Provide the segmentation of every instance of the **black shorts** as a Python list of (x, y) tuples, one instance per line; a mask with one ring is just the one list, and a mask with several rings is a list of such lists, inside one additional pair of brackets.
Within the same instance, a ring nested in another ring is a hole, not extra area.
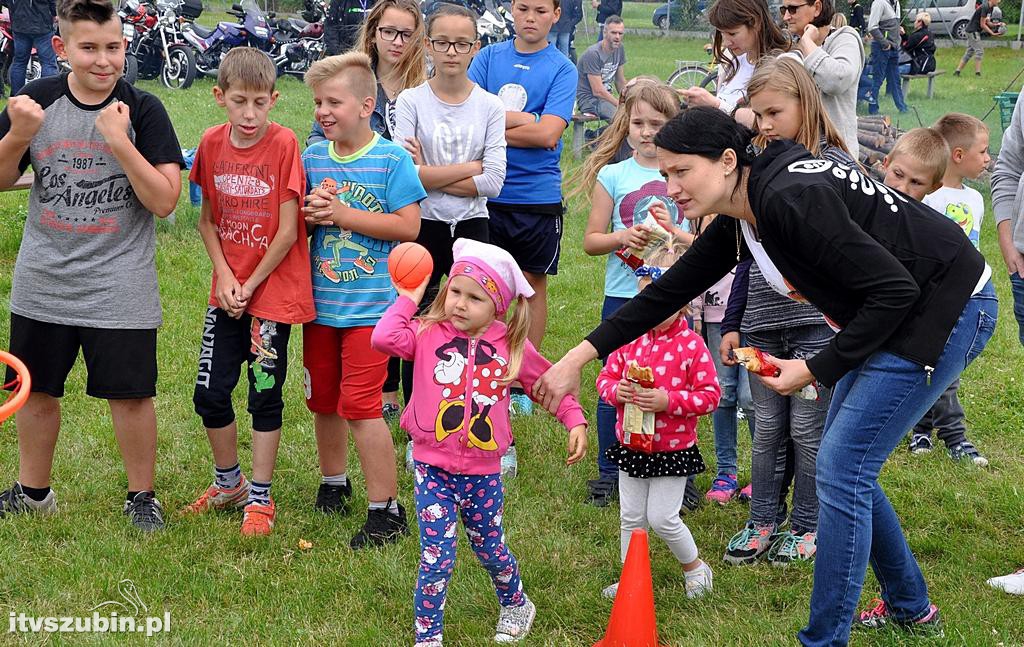
[(451, 225), (440, 221), (421, 220), (419, 233), (416, 242), (424, 247), (430, 252), (433, 263), (433, 270), (423, 299), (419, 311), (421, 313), (426, 311), (438, 293), (442, 276), (449, 272), (454, 262), (453, 255), (453, 245), (456, 239), (463, 238), (486, 243), (490, 242), (488, 218), (480, 217), (457, 222), (453, 229)]
[[(24, 362), (29, 371), (32, 383), (31, 391), (44, 393), (58, 398), (64, 395), (65, 383), (81, 349), (87, 370), (87, 395), (103, 399), (133, 399), (154, 397), (156, 393), (157, 369), (156, 345), (157, 329), (124, 329), (92, 328), (43, 322), (11, 313), (10, 352)], [(6, 381), (14, 379), (14, 371), (8, 367)]]
[(490, 216), (490, 243), (509, 251), (522, 271), (537, 274), (556, 275), (560, 254), (560, 243), (562, 234), (564, 209), (562, 203), (552, 204), (526, 205), (505, 204), (488, 201), (487, 205)]

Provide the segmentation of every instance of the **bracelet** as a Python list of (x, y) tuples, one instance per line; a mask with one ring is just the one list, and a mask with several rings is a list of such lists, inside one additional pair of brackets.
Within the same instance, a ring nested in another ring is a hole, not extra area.
[(535, 123), (536, 123), (540, 122), (541, 118), (541, 116), (539, 113), (533, 112), (535, 113), (531, 113), (534, 117)]

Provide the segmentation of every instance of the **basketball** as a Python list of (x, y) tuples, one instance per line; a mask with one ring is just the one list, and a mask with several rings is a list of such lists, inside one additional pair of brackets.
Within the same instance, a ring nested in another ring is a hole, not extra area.
[(423, 280), (429, 276), (433, 269), (432, 259), (426, 248), (414, 242), (406, 242), (398, 245), (390, 253), (388, 259), (388, 271), (395, 284), (407, 290), (413, 290), (421, 284)]

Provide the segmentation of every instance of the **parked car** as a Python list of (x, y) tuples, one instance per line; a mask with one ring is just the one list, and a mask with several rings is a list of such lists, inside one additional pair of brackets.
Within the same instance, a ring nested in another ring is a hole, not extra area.
[(955, 39), (967, 39), (967, 26), (975, 10), (975, 0), (915, 0), (906, 6), (904, 20), (905, 24), (913, 25), (916, 14), (922, 11), (927, 11), (931, 16), (930, 30), (937, 35), (949, 34)]
[[(654, 12), (652, 16), (652, 22), (654, 26), (660, 29), (665, 30), (669, 29), (670, 25), (669, 10), (670, 4), (677, 4), (677, 0), (673, 0), (673, 2), (664, 4), (658, 7)], [(707, 0), (696, 0), (696, 11), (699, 15), (703, 15), (708, 5)], [(693, 1), (691, 0), (682, 0), (685, 1)]]

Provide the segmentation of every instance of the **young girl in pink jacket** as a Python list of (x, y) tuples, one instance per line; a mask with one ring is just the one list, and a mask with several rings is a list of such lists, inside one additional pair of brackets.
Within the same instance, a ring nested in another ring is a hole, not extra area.
[[(700, 416), (711, 414), (717, 407), (721, 394), (712, 357), (701, 336), (688, 328), (684, 308), (638, 339), (612, 353), (596, 380), (600, 398), (615, 405), (617, 412), (616, 434), (618, 442), (606, 451), (606, 458), (619, 467), (621, 560), (625, 559), (632, 530), (650, 526), (667, 544), (684, 569), (686, 595), (693, 598), (709, 593), (712, 587), (712, 572), (709, 566), (698, 558), (698, 550), (691, 533), (679, 516), (687, 477), (705, 471), (705, 464), (697, 446), (696, 428)], [(650, 256), (637, 273), (641, 290), (654, 281), (677, 260), (682, 250), (666, 248)], [(617, 582), (604, 589), (605, 597), (615, 597), (618, 586)]]
[[(411, 291), (395, 286), (400, 296), (373, 330), (371, 344), (378, 350), (414, 362), (413, 394), (401, 417), (401, 426), (412, 437), (416, 502), (422, 552), (415, 597), (415, 634), (417, 647), (442, 646), (443, 614), (447, 588), (454, 567), (457, 519), (461, 517), (470, 546), (492, 578), (501, 607), (494, 639), (499, 642), (519, 641), (531, 627), (537, 609), (523, 591), (516, 559), (507, 547), (502, 523), (504, 494), (499, 464), (512, 439), (509, 415), (509, 384), (517, 379), (529, 394), (536, 379), (551, 366), (525, 338), (529, 325), (528, 299), (534, 292), (509, 253), (495, 246), (460, 238), (453, 246), (453, 262), (448, 281), (423, 317), (413, 319), (428, 282)], [(572, 396), (564, 397), (554, 414), (569, 431), (567, 465), (580, 461), (586, 454), (586, 421), (582, 408)], [(508, 326), (503, 319), (514, 302)]]

